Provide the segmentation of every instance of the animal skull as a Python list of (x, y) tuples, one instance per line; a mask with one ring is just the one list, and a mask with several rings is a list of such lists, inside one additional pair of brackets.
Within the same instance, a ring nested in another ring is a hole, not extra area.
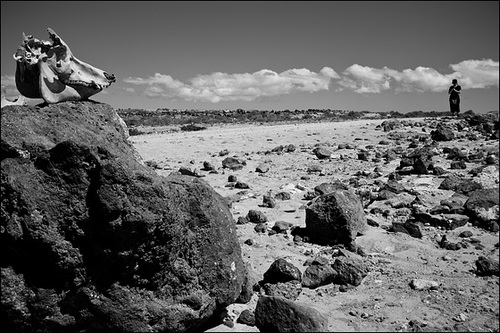
[(15, 79), (17, 88), (22, 95), (29, 98), (42, 98), (49, 104), (65, 101), (73, 101), (84, 100), (110, 86), (115, 80), (115, 75), (107, 73), (84, 62), (77, 59), (72, 53), (68, 46), (52, 29), (47, 28), (51, 41), (41, 41), (31, 35), (26, 36), (23, 32), (23, 43), (13, 56), (17, 63)]

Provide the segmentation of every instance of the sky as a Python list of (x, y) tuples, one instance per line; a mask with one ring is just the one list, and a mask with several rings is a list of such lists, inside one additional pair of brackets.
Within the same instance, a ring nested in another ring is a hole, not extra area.
[(8, 97), (17, 95), (14, 78), (16, 65), (13, 55), (23, 40), (23, 33), (49, 42), (47, 27), (51, 28), (68, 44), (76, 58), (116, 76), (116, 82), (90, 99), (109, 104), (114, 108), (223, 109), (269, 110), (324, 109), (384, 112), (437, 111), (449, 111), (447, 90), (455, 77), (462, 88), (461, 110), (482, 113), (499, 109), (499, 1), (431, 1), (427, 2), (389, 1), (280, 1), (276, 2), (262, 1), (171, 1), (1, 1), (1, 81)]

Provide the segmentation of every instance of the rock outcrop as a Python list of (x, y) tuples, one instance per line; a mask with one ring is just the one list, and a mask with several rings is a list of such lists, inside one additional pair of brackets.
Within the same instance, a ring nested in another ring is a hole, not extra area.
[(9, 106), (1, 109), (1, 236), (2, 311), (2, 329), (12, 331), (182, 331), (198, 329), (219, 311), (239, 298), (246, 274), (233, 220), (225, 200), (204, 181), (195, 177), (179, 175), (161, 177), (144, 165), (127, 139), (127, 128), (110, 105), (89, 102), (68, 102), (42, 107)]

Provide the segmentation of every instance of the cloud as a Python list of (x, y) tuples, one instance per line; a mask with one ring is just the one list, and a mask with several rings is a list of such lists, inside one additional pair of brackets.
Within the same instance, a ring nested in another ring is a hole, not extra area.
[(339, 79), (340, 77), (332, 68), (324, 67), (318, 74), (305, 68), (295, 69), (290, 69), (280, 73), (265, 69), (252, 73), (240, 73), (232, 74), (217, 72), (206, 75), (199, 75), (185, 83), (175, 79), (168, 75), (157, 73), (153, 76), (148, 78), (125, 78), (124, 82), (135, 85), (146, 85), (145, 95), (153, 97), (158, 96), (183, 99), (189, 101), (196, 101), (217, 103), (223, 101), (253, 101), (260, 98), (271, 97), (290, 94), (298, 92), (308, 92), (312, 93), (328, 89), (332, 79)]
[(414, 69), (407, 69), (399, 71), (385, 67), (379, 69), (355, 64), (349, 67), (342, 73), (343, 75), (339, 83), (342, 87), (350, 89), (358, 93), (379, 93), (392, 88), (396, 91), (421, 92), (429, 91), (434, 92), (446, 91), (454, 78), (458, 79), (460, 85), (464, 88), (486, 88), (499, 86), (499, 62), (488, 59), (481, 60), (466, 60), (456, 64), (451, 64), (450, 67), (454, 72), (449, 74), (443, 74), (432, 68), (420, 66)]

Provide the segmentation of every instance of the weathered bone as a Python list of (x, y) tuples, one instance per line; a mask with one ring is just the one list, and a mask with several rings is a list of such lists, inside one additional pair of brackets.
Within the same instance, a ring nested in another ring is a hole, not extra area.
[(47, 28), (51, 42), (38, 40), (31, 35), (26, 36), (23, 32), (23, 43), (14, 54), (14, 58), (17, 62), (15, 79), (17, 88), (22, 95), (31, 98), (42, 98), (48, 103), (56, 103), (64, 101), (73, 101), (84, 100), (110, 86), (115, 80), (115, 75), (107, 73), (76, 58), (72, 53), (69, 47), (52, 29)]
[(4, 106), (13, 105), (25, 105), (26, 103), (25, 97), (21, 95), (13, 100), (11, 100), (7, 99), (6, 94), (5, 88), (2, 85), (1, 92), (1, 107), (3, 108)]

